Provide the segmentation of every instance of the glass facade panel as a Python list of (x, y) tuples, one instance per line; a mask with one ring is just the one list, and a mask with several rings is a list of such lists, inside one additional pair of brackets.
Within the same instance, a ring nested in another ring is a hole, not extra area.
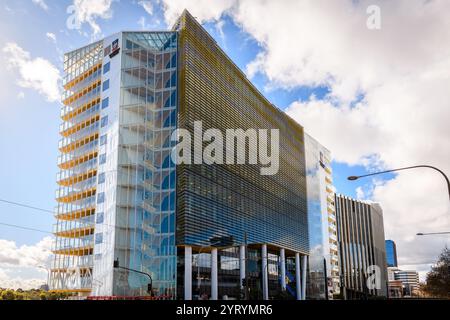
[[(154, 294), (174, 296), (176, 285), (175, 215), (174, 200), (176, 196), (175, 167), (170, 159), (171, 143), (166, 143), (176, 126), (176, 103), (164, 103), (165, 108), (155, 102), (157, 97), (170, 97), (172, 93), (176, 94), (176, 80), (166, 86), (155, 87), (155, 79), (166, 73), (174, 72), (176, 78), (176, 65), (156, 66), (154, 61), (162, 59), (163, 55), (177, 56), (177, 37), (175, 32), (123, 33), (124, 48), (122, 54), (120, 118), (119, 139), (118, 198), (117, 211), (116, 254), (123, 266), (152, 274)], [(114, 292), (119, 295), (146, 295), (147, 279), (140, 274), (115, 271), (115, 280)]]
[[(222, 51), (204, 29), (189, 15), (183, 15), (179, 28), (180, 36), (179, 93), (180, 91), (179, 127), (188, 130), (192, 137), (194, 121), (202, 120), (203, 130), (212, 128), (219, 129), (223, 134), (228, 129), (279, 129), (280, 137), (280, 164), (278, 173), (271, 176), (260, 175), (261, 164), (233, 165), (225, 164), (199, 165), (178, 165), (177, 170), (177, 245), (207, 246), (218, 239), (225, 245), (234, 245), (243, 244), (245, 232), (250, 243), (268, 243), (307, 254), (309, 250), (306, 197), (305, 162), (303, 135), (303, 128), (272, 105), (256, 90), (243, 74)], [(161, 85), (165, 85), (170, 79), (170, 75), (162, 74)], [(163, 62), (156, 59), (157, 68)], [(245, 156), (236, 152), (236, 158)]]

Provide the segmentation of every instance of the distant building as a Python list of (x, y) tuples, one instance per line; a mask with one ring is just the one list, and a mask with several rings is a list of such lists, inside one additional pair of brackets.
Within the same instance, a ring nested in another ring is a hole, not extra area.
[(395, 272), (395, 280), (401, 281), (403, 285), (403, 292), (404, 296), (411, 296), (415, 295), (415, 293), (419, 288), (419, 276), (417, 271), (411, 270), (399, 270)]
[(396, 245), (394, 241), (392, 240), (386, 240), (385, 242), (386, 250), (386, 254), (387, 266), (390, 267), (396, 267), (398, 266), (397, 257)]
[(45, 291), (49, 291), (49, 287), (48, 284), (44, 284), (40, 286), (39, 289), (40, 290)]
[(399, 269), (395, 267), (389, 267), (387, 268), (388, 280), (391, 281), (395, 280), (395, 273), (400, 270)]
[(388, 297), (391, 299), (392, 298), (402, 298), (403, 296), (403, 283), (399, 280), (393, 280), (388, 282), (388, 287), (389, 293)]
[[(385, 243), (382, 208), (377, 204), (360, 201), (341, 195), (336, 195), (335, 199), (337, 220), (338, 240), (339, 262), (341, 277), (341, 292), (344, 299), (363, 299), (372, 296), (387, 296), (387, 275)], [(378, 271), (380, 277), (377, 281), (371, 282), (371, 276)], [(368, 283), (376, 285), (368, 286)]]

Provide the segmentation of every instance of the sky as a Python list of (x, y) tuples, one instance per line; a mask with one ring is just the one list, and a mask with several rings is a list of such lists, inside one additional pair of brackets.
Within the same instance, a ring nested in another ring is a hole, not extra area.
[[(444, 236), (416, 237), (417, 232), (450, 231), (450, 209), (445, 182), (439, 174), (431, 170), (421, 169), (349, 182), (345, 177), (386, 169), (419, 164), (435, 165), (450, 175), (450, 149), (448, 120), (450, 116), (450, 21), (447, 15), (450, 10), (450, 2), (443, 0), (407, 0), (385, 1), (345, 0), (341, 1), (257, 0), (160, 0), (142, 1), (108, 0), (2, 0), (0, 6), (0, 112), (0, 199), (23, 203), (51, 211), (55, 205), (59, 118), (63, 53), (122, 30), (167, 30), (185, 7), (202, 23), (223, 49), (267, 98), (305, 127), (306, 131), (329, 149), (333, 156), (333, 178), (337, 192), (361, 199), (379, 202), (383, 206), (386, 238), (396, 241), (400, 268), (418, 270), (422, 279), (450, 238)], [(0, 202), (0, 287), (34, 287), (45, 282), (51, 247), (51, 232), (54, 219), (51, 213)], [(41, 231), (25, 230), (1, 224), (17, 225)], [(376, 5), (378, 15), (374, 16), (371, 5)]]

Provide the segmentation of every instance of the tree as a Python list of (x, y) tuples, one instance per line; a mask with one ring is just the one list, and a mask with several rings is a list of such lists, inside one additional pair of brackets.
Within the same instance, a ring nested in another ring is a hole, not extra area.
[(4, 300), (15, 300), (15, 294), (14, 290), (8, 290), (10, 289), (2, 291), (1, 296), (3, 301)]
[(423, 288), (425, 292), (431, 296), (450, 299), (450, 250), (446, 246), (440, 255), (438, 260), (436, 264), (432, 267), (431, 271), (427, 273), (426, 280), (426, 284)]

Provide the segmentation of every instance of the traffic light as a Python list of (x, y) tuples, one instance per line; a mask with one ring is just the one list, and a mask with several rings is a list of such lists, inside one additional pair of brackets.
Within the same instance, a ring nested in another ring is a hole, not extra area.
[(152, 283), (149, 283), (148, 285), (148, 289), (147, 289), (149, 294), (152, 294)]
[(119, 260), (117, 259), (115, 260), (114, 261), (113, 266), (114, 268), (118, 268), (119, 266)]
[(242, 286), (245, 287), (247, 286), (247, 282), (246, 278), (243, 278), (242, 281)]

